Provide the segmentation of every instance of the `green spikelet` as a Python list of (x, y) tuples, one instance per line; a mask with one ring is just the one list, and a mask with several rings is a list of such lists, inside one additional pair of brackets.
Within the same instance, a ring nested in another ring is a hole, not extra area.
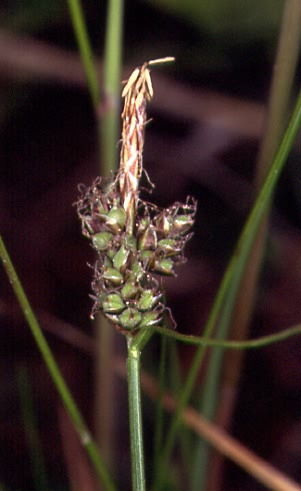
[(90, 188), (81, 187), (82, 195), (77, 203), (77, 211), (82, 224), (82, 233), (90, 239), (98, 257), (94, 270), (94, 278), (92, 284), (94, 303), (91, 316), (100, 311), (120, 331), (132, 336), (140, 329), (162, 324), (164, 315), (170, 313), (165, 304), (161, 281), (157, 282), (156, 275), (171, 276), (175, 275), (174, 266), (185, 261), (183, 250), (187, 241), (191, 236), (190, 230), (193, 224), (196, 211), (196, 201), (189, 197), (185, 204), (177, 203), (166, 209), (161, 209), (144, 201), (139, 198), (139, 181), (142, 170), (142, 156), (144, 140), (144, 129), (146, 121), (145, 104), (153, 95), (150, 76), (149, 64), (145, 63), (141, 68), (134, 71), (123, 92), (125, 103), (122, 115), (123, 123), (120, 169), (117, 175), (106, 178), (97, 177)]

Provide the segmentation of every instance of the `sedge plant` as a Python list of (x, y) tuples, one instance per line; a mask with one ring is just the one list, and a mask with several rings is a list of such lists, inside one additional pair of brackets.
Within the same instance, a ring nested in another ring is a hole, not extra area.
[[(134, 70), (123, 90), (125, 102), (122, 117), (122, 144), (119, 170), (108, 177), (97, 177), (89, 188), (81, 187), (82, 193), (77, 204), (78, 213), (81, 220), (83, 233), (89, 239), (97, 255), (92, 286), (94, 301), (92, 317), (100, 311), (113, 327), (126, 337), (128, 350), (127, 371), (128, 375), (130, 431), (133, 491), (145, 491), (145, 486), (140, 377), (140, 353), (155, 332), (173, 337), (183, 342), (199, 345), (189, 373), (174, 409), (175, 415), (159, 456), (152, 489), (164, 489), (164, 473), (185, 408), (190, 398), (196, 377), (208, 346), (235, 349), (256, 348), (300, 333), (300, 325), (277, 335), (250, 342), (221, 341), (212, 339), (217, 320), (224, 306), (235, 276), (238, 282), (237, 274), (248, 255), (278, 179), (299, 128), (301, 119), (301, 95), (299, 95), (290, 123), (268, 174), (240, 237), (237, 247), (227, 268), (204, 331), (202, 338), (181, 335), (165, 327), (173, 323), (172, 314), (166, 305), (163, 287), (157, 276), (173, 276), (175, 264), (184, 262), (183, 248), (190, 237), (196, 210), (196, 203), (191, 197), (184, 203), (176, 203), (164, 210), (140, 198), (140, 181), (143, 171), (142, 159), (146, 121), (146, 105), (153, 95), (149, 68), (157, 63), (172, 60), (168, 58), (161, 60), (153, 60)], [(70, 415), (99, 478), (105, 489), (114, 491), (115, 485), (106, 468), (89, 431), (62, 377), (24, 292), (1, 238), (0, 243), (0, 255), (28, 323), (59, 393)], [(97, 108), (99, 94), (94, 75), (88, 79), (94, 107)], [(83, 14), (77, 10), (76, 24), (83, 30), (83, 24), (77, 22)], [(85, 68), (91, 73), (92, 64)], [(70, 6), (77, 3), (70, 0)], [(85, 44), (89, 38), (84, 37)], [(147, 175), (150, 188), (151, 183)]]
[(174, 265), (184, 261), (183, 250), (187, 241), (191, 236), (190, 230), (193, 224), (196, 210), (196, 202), (189, 197), (184, 204), (178, 202), (166, 209), (161, 209), (139, 198), (139, 184), (143, 169), (142, 160), (146, 119), (146, 103), (154, 96), (150, 74), (150, 65), (173, 60), (172, 57), (151, 61), (134, 70), (123, 90), (124, 106), (122, 117), (122, 142), (119, 171), (108, 178), (98, 177), (89, 189), (83, 189), (83, 194), (76, 205), (82, 224), (83, 234), (90, 239), (93, 247), (97, 253), (98, 259), (94, 267), (94, 279), (92, 285), (95, 301), (91, 316), (100, 311), (113, 324), (115, 328), (126, 336), (128, 349), (128, 379), (133, 491), (144, 491), (145, 485), (143, 454), (140, 385), (140, 352), (153, 333), (153, 327), (166, 323), (168, 318), (173, 321), (169, 310), (166, 306), (162, 286), (154, 274), (170, 276), (174, 275)]
[[(97, 178), (90, 188), (83, 190), (83, 195), (77, 203), (84, 233), (91, 241), (98, 254), (98, 260), (95, 266), (93, 285), (95, 300), (92, 315), (100, 310), (127, 339), (131, 446), (132, 458), (133, 489), (143, 491), (145, 487), (140, 388), (140, 353), (155, 331), (175, 337), (184, 342), (199, 344), (198, 350), (175, 413), (175, 417), (164, 445), (157, 476), (159, 480), (153, 487), (159, 489), (162, 478), (162, 467), (166, 463), (185, 406), (189, 399), (197, 372), (206, 347), (210, 346), (239, 349), (260, 347), (300, 333), (299, 325), (280, 334), (250, 342), (223, 342), (210, 339), (217, 316), (238, 265), (247, 255), (253, 239), (299, 128), (301, 120), (301, 93), (298, 98), (291, 120), (267, 177), (247, 221), (237, 245), (240, 254), (234, 254), (226, 271), (210, 315), (202, 338), (181, 335), (172, 330), (161, 327), (171, 315), (166, 306), (160, 284), (153, 274), (173, 275), (175, 263), (183, 261), (183, 247), (189, 238), (197, 203), (188, 199), (185, 204), (176, 203), (164, 211), (139, 199), (139, 180), (142, 170), (143, 137), (146, 119), (145, 103), (153, 94), (148, 68), (155, 62), (149, 62), (134, 71), (124, 90), (125, 106), (123, 113), (123, 144), (121, 154), (121, 165), (118, 173), (110, 178)], [(115, 486), (105, 466), (89, 431), (64, 381), (23, 289), (4, 244), (1, 238), (0, 243), (0, 256), (16, 295), (56, 387), (77, 430), (99, 477), (107, 490), (114, 490)]]

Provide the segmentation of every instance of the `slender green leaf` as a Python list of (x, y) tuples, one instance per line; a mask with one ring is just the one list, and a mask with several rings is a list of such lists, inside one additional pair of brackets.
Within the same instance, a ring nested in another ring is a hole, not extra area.
[[(234, 252), (223, 277), (207, 322), (204, 331), (204, 336), (209, 338), (212, 334), (222, 307), (234, 277), (237, 273), (237, 269), (243, 264), (250, 251), (258, 227), (269, 202), (294, 141), (301, 123), (301, 93), (300, 91), (291, 119), (273, 163), (262, 188), (257, 198), (243, 229)], [(191, 367), (178, 402), (178, 408), (168, 433), (164, 449), (161, 458), (161, 464), (163, 468), (170, 454), (174, 444), (177, 429), (181, 420), (181, 414), (191, 395), (205, 352), (205, 345), (201, 345), (198, 349), (192, 362)], [(157, 491), (161, 489), (160, 481), (156, 480), (154, 489)]]
[(102, 483), (107, 491), (115, 491), (115, 487), (111, 478), (104, 464), (97, 448), (78, 408), (61, 373), (33, 311), (10, 258), (3, 241), (0, 235), (0, 257), (25, 318), (30, 328), (32, 334), (55, 386), (70, 417), (80, 437), (81, 443), (86, 450), (89, 457), (99, 479)]

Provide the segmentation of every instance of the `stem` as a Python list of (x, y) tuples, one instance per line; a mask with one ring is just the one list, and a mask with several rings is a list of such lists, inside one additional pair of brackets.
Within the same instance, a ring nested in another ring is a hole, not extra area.
[[(221, 367), (224, 353), (222, 349), (218, 348), (213, 350), (210, 356), (209, 365), (206, 372), (206, 382), (199, 410), (206, 419), (210, 421), (214, 418), (219, 390), (219, 383), (221, 371)], [(193, 479), (191, 487), (192, 491), (196, 491), (200, 489), (207, 489), (207, 482), (210, 470), (209, 461), (209, 456), (210, 446), (208, 442), (201, 437), (197, 443), (194, 458), (192, 475)], [(227, 299), (222, 310), (216, 336), (217, 344), (220, 339), (222, 343), (227, 338), (229, 331), (231, 315), (241, 278), (243, 265), (237, 267), (237, 273), (233, 278), (232, 285), (228, 292)]]
[(132, 479), (133, 491), (145, 491), (144, 455), (143, 446), (142, 423), (141, 397), (140, 382), (140, 350), (128, 340), (128, 353), (127, 366), (128, 384), (129, 406), (130, 437), (131, 443)]
[(155, 327), (154, 330), (158, 333), (184, 343), (192, 345), (200, 345), (208, 347), (220, 348), (224, 350), (237, 350), (256, 349), (268, 346), (288, 339), (294, 336), (301, 335), (301, 324), (292, 326), (274, 334), (268, 335), (253, 339), (243, 341), (239, 340), (225, 340), (213, 339), (206, 337), (200, 337), (178, 333), (165, 328)]
[[(104, 71), (102, 88), (103, 98), (102, 111), (98, 111), (98, 119), (101, 153), (101, 164), (100, 174), (107, 176), (116, 169), (118, 160), (118, 152), (117, 143), (119, 138), (120, 114), (120, 87), (122, 56), (123, 10), (123, 0), (109, 0), (106, 21), (106, 29), (104, 59)], [(114, 392), (115, 386), (112, 360), (114, 355), (114, 345), (115, 333), (111, 326), (102, 316), (98, 316), (95, 325), (96, 330), (97, 350), (95, 361), (95, 415), (97, 439), (106, 461), (112, 470), (115, 461), (114, 456)]]
[(104, 69), (103, 89), (104, 103), (104, 113), (102, 118), (101, 129), (102, 175), (109, 175), (110, 171), (115, 170), (117, 166), (118, 156), (118, 152), (117, 143), (119, 138), (120, 128), (120, 90), (122, 47), (123, 25), (123, 0), (110, 0), (108, 6), (106, 37), (105, 42)]
[(111, 478), (104, 464), (97, 448), (70, 392), (68, 387), (65, 382), (40, 327), (18, 277), (5, 246), (1, 236), (0, 237), (0, 257), (16, 296), (22, 311), (45, 363), (56, 388), (71, 419), (79, 435), (81, 443), (86, 450), (95, 470), (100, 482), (102, 482), (107, 491), (115, 491), (115, 487)]
[(96, 137), (98, 153), (100, 156), (100, 136), (101, 132), (100, 119), (100, 95), (99, 82), (97, 76), (96, 66), (90, 41), (80, 0), (68, 0), (69, 11), (80, 55), (87, 81), (88, 90), (90, 94), (91, 99), (97, 124)]
[(97, 115), (100, 97), (99, 85), (94, 61), (94, 57), (91, 46), (84, 18), (84, 16), (80, 0), (68, 0), (68, 4), (73, 27), (79, 50), (81, 59), (82, 61), (87, 79), (88, 87), (95, 113)]

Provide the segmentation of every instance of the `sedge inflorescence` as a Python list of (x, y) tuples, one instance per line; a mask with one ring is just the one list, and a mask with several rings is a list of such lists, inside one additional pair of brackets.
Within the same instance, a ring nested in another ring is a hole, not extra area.
[(164, 210), (139, 198), (139, 182), (142, 171), (142, 156), (146, 118), (146, 101), (152, 97), (152, 88), (148, 66), (155, 62), (149, 62), (134, 71), (124, 89), (125, 104), (123, 114), (122, 144), (119, 173), (109, 178), (98, 177), (88, 189), (82, 189), (82, 195), (77, 204), (78, 213), (82, 223), (83, 234), (89, 238), (98, 256), (94, 269), (94, 278), (92, 284), (94, 304), (91, 316), (100, 311), (120, 330), (128, 334), (135, 334), (139, 329), (160, 325), (168, 310), (165, 305), (162, 283), (157, 279), (158, 275), (173, 276), (175, 265), (185, 261), (183, 250), (187, 241), (191, 236), (190, 230), (194, 222), (196, 203), (192, 198), (188, 198), (184, 204), (176, 203)]

